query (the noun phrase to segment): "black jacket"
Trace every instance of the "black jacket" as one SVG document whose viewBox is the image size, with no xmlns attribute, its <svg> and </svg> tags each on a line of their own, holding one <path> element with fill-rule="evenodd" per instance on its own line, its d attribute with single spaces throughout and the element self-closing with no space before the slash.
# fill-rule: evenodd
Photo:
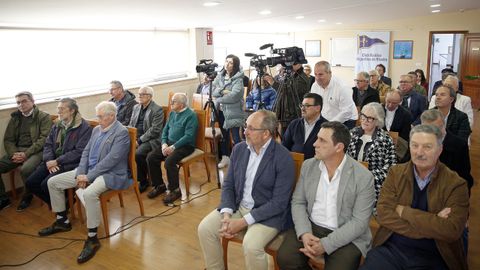
<svg viewBox="0 0 480 270">
<path fill-rule="evenodd" d="M 352 97 L 354 102 L 357 107 L 363 108 L 363 106 L 367 104 L 372 102 L 376 102 L 380 103 L 379 92 L 369 86 L 368 87 L 366 91 L 365 96 L 362 102 L 360 100 L 360 92 L 357 87 L 352 87 L 353 91 Z"/>
<path fill-rule="evenodd" d="M 441 154 L 439 158 L 441 162 L 445 164 L 448 168 L 456 172 L 461 177 L 467 181 L 468 186 L 469 190 L 473 185 L 474 180 L 470 172 L 471 168 L 468 145 L 466 141 L 459 137 L 447 132 L 445 137 L 443 141 L 443 149 Z"/>
<path fill-rule="evenodd" d="M 467 141 L 472 131 L 469 122 L 468 117 L 465 113 L 460 111 L 454 107 L 452 105 L 452 107 L 448 116 L 446 126 L 447 131 Z"/>
<path fill-rule="evenodd" d="M 395 113 L 390 129 L 390 131 L 397 132 L 399 133 L 399 136 L 408 142 L 410 133 L 412 120 L 412 116 L 410 112 L 402 106 L 398 106 L 398 107 Z M 386 126 L 382 129 L 386 130 Z"/>
<path fill-rule="evenodd" d="M 282 145 L 286 147 L 289 151 L 294 152 L 304 153 L 304 160 L 314 157 L 315 151 L 313 145 L 317 138 L 317 135 L 320 129 L 322 123 L 327 121 L 326 119 L 320 116 L 320 119 L 316 123 L 314 127 L 306 141 L 304 140 L 305 136 L 304 118 L 298 118 L 292 121 L 289 125 L 282 139 Z"/>
</svg>

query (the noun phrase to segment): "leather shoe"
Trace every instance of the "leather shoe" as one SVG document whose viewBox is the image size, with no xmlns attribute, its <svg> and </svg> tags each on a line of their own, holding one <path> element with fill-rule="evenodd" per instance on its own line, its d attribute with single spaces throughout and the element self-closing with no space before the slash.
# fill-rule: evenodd
<svg viewBox="0 0 480 270">
<path fill-rule="evenodd" d="M 139 192 L 141 193 L 145 192 L 149 185 L 148 182 L 140 182 L 139 185 Z"/>
<path fill-rule="evenodd" d="M 165 192 L 166 190 L 166 189 L 165 185 L 158 185 L 160 186 L 156 186 L 147 194 L 148 198 L 152 199 Z"/>
<path fill-rule="evenodd" d="M 164 204 L 169 205 L 167 204 L 171 204 L 178 199 L 181 198 L 181 193 L 179 189 L 178 189 L 171 191 L 163 200 Z"/>
<path fill-rule="evenodd" d="M 77 263 L 81 264 L 91 259 L 96 253 L 100 247 L 101 246 L 99 241 L 97 237 L 94 237 L 90 238 L 89 236 L 85 242 L 84 246 L 80 254 L 77 258 Z"/>
<path fill-rule="evenodd" d="M 63 232 L 71 231 L 72 227 L 70 223 L 58 222 L 56 221 L 50 226 L 42 229 L 38 232 L 39 236 L 48 236 L 56 233 Z"/>
<path fill-rule="evenodd" d="M 7 198 L 0 201 L 0 210 L 2 210 L 9 207 L 11 204 L 11 202 L 9 198 Z"/>
<path fill-rule="evenodd" d="M 31 202 L 33 198 L 33 195 L 27 195 L 29 196 L 24 196 L 21 201 L 16 210 L 17 212 L 21 212 L 23 211 L 30 206 Z"/>
</svg>

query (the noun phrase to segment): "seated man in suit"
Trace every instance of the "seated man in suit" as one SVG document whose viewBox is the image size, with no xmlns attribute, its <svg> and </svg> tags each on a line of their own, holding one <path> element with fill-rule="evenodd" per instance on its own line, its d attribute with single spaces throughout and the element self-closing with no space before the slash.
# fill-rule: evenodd
<svg viewBox="0 0 480 270">
<path fill-rule="evenodd" d="M 377 205 L 377 220 L 380 225 L 373 242 L 374 248 L 367 254 L 366 261 L 360 269 L 450 269 L 467 269 L 466 257 L 463 250 L 461 237 L 467 218 L 469 205 L 467 183 L 438 160 L 442 150 L 442 132 L 434 125 L 419 125 L 412 128 L 410 141 L 411 161 L 394 166 L 390 170 L 382 188 Z"/>
<path fill-rule="evenodd" d="M 451 87 L 443 85 L 438 87 L 435 95 L 435 108 L 439 110 L 446 119 L 447 117 L 446 126 L 446 130 L 451 133 L 467 141 L 472 131 L 470 125 L 467 115 L 454 107 L 454 103 L 456 95 L 455 90 Z"/>
<path fill-rule="evenodd" d="M 29 177 L 26 182 L 26 186 L 31 192 L 50 205 L 50 197 L 47 182 L 53 176 L 68 171 L 70 171 L 78 167 L 83 151 L 87 144 L 91 135 L 92 129 L 87 121 L 81 117 L 77 103 L 73 98 L 62 98 L 57 105 L 58 119 L 59 121 L 54 124 L 44 146 L 43 153 L 43 161 Z"/>
<path fill-rule="evenodd" d="M 148 198 L 153 199 L 167 190 L 162 177 L 161 161 L 165 161 L 164 164 L 167 174 L 169 195 L 168 193 L 163 200 L 164 204 L 170 204 L 181 197 L 181 193 L 179 189 L 179 171 L 177 164 L 184 158 L 194 152 L 195 148 L 195 142 L 198 126 L 198 121 L 195 112 L 188 107 L 188 103 L 187 96 L 182 93 L 175 93 L 170 101 L 171 111 L 166 124 L 163 130 L 161 140 L 163 145 L 148 154 L 147 161 L 153 188 L 148 194 Z"/>
<path fill-rule="evenodd" d="M 95 107 L 99 125 L 93 129 L 91 137 L 83 153 L 78 167 L 74 170 L 55 175 L 47 182 L 51 200 L 52 211 L 56 213 L 56 221 L 50 226 L 40 230 L 38 234 L 42 236 L 46 236 L 61 232 L 70 231 L 72 227 L 67 215 L 65 195 L 65 190 L 76 187 L 84 190 L 83 197 L 84 197 L 87 220 L 88 237 L 80 254 L 77 258 L 77 263 L 83 263 L 92 258 L 100 247 L 100 243 L 97 237 L 97 229 L 100 223 L 100 210 L 99 196 L 104 192 L 110 189 L 126 189 L 132 184 L 128 172 L 128 155 L 130 147 L 130 140 L 128 130 L 116 119 L 117 107 L 113 102 L 103 101 Z"/>
<path fill-rule="evenodd" d="M 308 93 L 303 96 L 303 101 L 301 105 L 301 109 L 302 117 L 294 120 L 290 123 L 282 139 L 282 143 L 289 151 L 303 153 L 305 160 L 314 157 L 315 151 L 313 145 L 321 125 L 323 122 L 327 122 L 327 120 L 321 116 L 321 112 L 323 104 L 323 101 L 321 96 L 315 93 Z"/>
<path fill-rule="evenodd" d="M 369 85 L 370 76 L 368 72 L 359 72 L 355 80 L 356 86 L 352 88 L 353 92 L 352 97 L 354 102 L 357 107 L 363 108 L 363 106 L 371 102 L 376 102 L 380 103 L 379 93 Z"/>
<path fill-rule="evenodd" d="M 15 97 L 18 110 L 13 112 L 6 128 L 4 136 L 4 146 L 6 154 L 0 159 L 0 210 L 10 206 L 11 203 L 5 191 L 4 183 L 1 175 L 21 166 L 20 173 L 24 183 L 42 160 L 42 151 L 47 137 L 50 131 L 52 124 L 50 115 L 40 110 L 35 104 L 32 94 L 26 91 L 18 93 Z M 33 197 L 32 193 L 27 188 L 17 209 L 19 211 L 23 211 L 30 203 Z"/>
<path fill-rule="evenodd" d="M 148 154 L 149 153 L 161 147 L 161 136 L 163 127 L 164 117 L 163 109 L 153 101 L 154 90 L 148 86 L 144 86 L 139 89 L 139 103 L 134 106 L 129 126 L 137 128 L 137 139 L 136 143 L 137 147 L 135 158 L 137 166 L 137 179 L 140 183 L 139 188 L 139 192 L 144 192 L 148 186 L 147 175 L 148 177 L 148 167 L 146 159 Z"/>
<path fill-rule="evenodd" d="M 109 92 L 112 98 L 108 101 L 114 102 L 117 107 L 117 120 L 126 126 L 130 123 L 130 119 L 132 114 L 133 107 L 137 104 L 136 98 L 134 94 L 128 90 L 124 90 L 122 83 L 115 80 L 110 83 L 110 87 Z"/>
<path fill-rule="evenodd" d="M 416 125 L 420 123 L 420 117 L 421 113 L 425 110 L 427 105 L 426 98 L 418 93 L 414 89 L 414 83 L 415 83 L 410 75 L 401 75 L 400 83 L 399 88 L 402 93 L 403 100 L 401 105 L 405 108 L 409 110 L 412 115 L 412 125 Z"/>
<path fill-rule="evenodd" d="M 264 248 L 277 234 L 291 224 L 290 205 L 290 199 L 295 177 L 295 167 L 290 154 L 287 149 L 275 141 L 273 137 L 276 131 L 277 125 L 276 115 L 272 111 L 261 110 L 249 116 L 246 122 L 245 133 L 246 141 L 240 143 L 235 146 L 232 153 L 228 174 L 223 184 L 221 200 L 219 207 L 204 218 L 199 225 L 198 234 L 207 269 L 224 269 L 222 246 L 220 241 L 221 237 L 232 238 L 237 234 L 246 231 L 243 241 L 243 247 L 247 270 L 264 270 L 268 269 L 267 257 Z"/>
<path fill-rule="evenodd" d="M 410 112 L 402 106 L 398 106 L 402 103 L 402 95 L 400 91 L 401 90 L 393 89 L 387 92 L 385 100 L 385 110 L 386 114 L 385 121 L 385 125 L 384 129 L 389 131 L 398 132 L 400 137 L 408 142 L 411 128 L 412 117 Z"/>
<path fill-rule="evenodd" d="M 350 132 L 345 126 L 338 122 L 327 122 L 322 124 L 315 143 L 315 159 L 306 160 L 303 164 L 300 178 L 292 197 L 292 213 L 295 229 L 288 231 L 284 241 L 279 249 L 277 259 L 281 269 L 308 269 L 308 258 L 315 258 L 320 255 L 325 257 L 325 269 L 357 269 L 362 255 L 365 256 L 372 238 L 369 225 L 375 199 L 374 180 L 373 175 L 362 165 L 345 154 L 350 141 Z"/>
</svg>

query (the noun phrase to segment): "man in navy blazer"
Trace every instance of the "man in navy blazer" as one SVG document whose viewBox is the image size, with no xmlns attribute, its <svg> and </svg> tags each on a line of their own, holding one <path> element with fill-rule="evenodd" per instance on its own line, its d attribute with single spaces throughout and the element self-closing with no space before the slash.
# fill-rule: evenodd
<svg viewBox="0 0 480 270">
<path fill-rule="evenodd" d="M 223 269 L 224 264 L 222 247 L 220 241 L 221 237 L 231 238 L 240 233 L 245 233 L 243 240 L 243 246 L 246 269 L 259 270 L 268 269 L 267 256 L 263 248 L 280 232 L 288 228 L 291 224 L 290 199 L 295 179 L 295 167 L 289 151 L 275 141 L 274 136 L 277 126 L 276 116 L 272 111 L 261 110 L 249 116 L 246 122 L 245 132 L 246 142 L 241 142 L 234 147 L 227 176 L 223 184 L 221 200 L 219 207 L 204 218 L 199 225 L 198 234 L 207 269 Z"/>
<path fill-rule="evenodd" d="M 411 128 L 412 118 L 411 114 L 407 109 L 402 106 L 398 106 L 402 103 L 402 93 L 397 89 L 393 89 L 388 91 L 385 97 L 385 113 L 386 111 L 385 124 L 384 129 L 388 131 L 398 132 L 400 137 L 404 139 L 405 141 L 409 142 L 409 135 Z"/>
<path fill-rule="evenodd" d="M 290 123 L 282 139 L 282 145 L 292 152 L 304 153 L 304 160 L 311 158 L 315 155 L 315 150 L 312 144 L 316 141 L 316 137 L 322 123 L 328 121 L 320 115 L 323 105 L 323 100 L 321 96 L 315 93 L 306 93 L 303 98 L 302 104 L 300 105 L 302 117 L 294 120 Z"/>
<path fill-rule="evenodd" d="M 420 124 L 420 116 L 425 109 L 426 111 L 427 102 L 425 97 L 415 91 L 414 90 L 414 83 L 410 75 L 401 75 L 400 84 L 399 88 L 402 92 L 403 96 L 402 106 L 408 109 L 412 115 L 412 125 L 416 125 Z"/>
<path fill-rule="evenodd" d="M 46 236 L 60 232 L 70 231 L 72 227 L 68 219 L 65 200 L 65 189 L 76 187 L 83 190 L 87 219 L 88 237 L 80 254 L 77 258 L 77 263 L 83 263 L 92 258 L 100 247 L 100 243 L 97 237 L 97 228 L 100 223 L 100 211 L 99 196 L 104 192 L 110 189 L 127 189 L 132 183 L 128 173 L 128 157 L 130 146 L 130 140 L 128 130 L 116 118 L 117 108 L 113 102 L 104 101 L 96 106 L 96 115 L 98 119 L 99 125 L 93 129 L 91 137 L 83 152 L 79 165 L 75 170 L 53 176 L 48 182 L 48 186 L 51 200 L 52 211 L 56 213 L 56 221 L 50 226 L 39 231 L 39 236 Z"/>
</svg>

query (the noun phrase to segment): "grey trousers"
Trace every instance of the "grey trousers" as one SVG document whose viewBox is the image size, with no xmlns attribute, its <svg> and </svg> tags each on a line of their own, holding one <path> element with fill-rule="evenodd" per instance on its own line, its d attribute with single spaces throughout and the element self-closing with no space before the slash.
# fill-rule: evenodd
<svg viewBox="0 0 480 270">
<path fill-rule="evenodd" d="M 105 184 L 103 176 L 99 176 L 90 184 L 86 187 L 84 193 L 85 207 L 87 219 L 87 228 L 96 228 L 100 225 L 101 219 L 100 214 L 101 210 L 99 196 L 108 189 Z M 48 182 L 48 187 L 51 200 L 51 204 L 53 212 L 58 213 L 66 210 L 66 202 L 64 190 L 76 187 L 76 180 L 75 178 L 76 170 L 77 169 L 56 175 L 50 178 Z"/>
</svg>

